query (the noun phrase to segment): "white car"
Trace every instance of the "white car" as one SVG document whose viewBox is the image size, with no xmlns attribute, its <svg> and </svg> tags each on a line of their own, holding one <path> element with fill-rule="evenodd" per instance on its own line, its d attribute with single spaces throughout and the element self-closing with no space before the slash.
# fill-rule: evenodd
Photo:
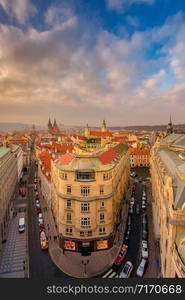
<svg viewBox="0 0 185 300">
<path fill-rule="evenodd" d="M 133 214 L 133 204 L 131 204 L 129 208 L 129 214 Z"/>
<path fill-rule="evenodd" d="M 140 264 L 137 269 L 136 274 L 138 277 L 143 277 L 144 274 L 147 266 L 147 260 L 146 259 L 142 259 Z"/>
<path fill-rule="evenodd" d="M 142 200 L 145 201 L 146 201 L 146 196 L 142 196 Z"/>
<path fill-rule="evenodd" d="M 148 258 L 148 246 L 147 241 L 143 240 L 142 241 L 142 258 Z"/>
<path fill-rule="evenodd" d="M 123 270 L 121 272 L 119 277 L 122 278 L 129 278 L 133 269 L 133 264 L 129 261 L 127 261 L 123 268 Z"/>
<path fill-rule="evenodd" d="M 142 203 L 142 209 L 145 209 L 146 208 L 146 204 L 144 200 Z"/>
<path fill-rule="evenodd" d="M 133 205 L 134 205 L 135 200 L 133 196 L 130 201 L 130 204 Z"/>
<path fill-rule="evenodd" d="M 39 226 L 43 224 L 44 223 L 43 220 L 42 213 L 40 213 L 39 212 L 38 217 Z"/>
</svg>

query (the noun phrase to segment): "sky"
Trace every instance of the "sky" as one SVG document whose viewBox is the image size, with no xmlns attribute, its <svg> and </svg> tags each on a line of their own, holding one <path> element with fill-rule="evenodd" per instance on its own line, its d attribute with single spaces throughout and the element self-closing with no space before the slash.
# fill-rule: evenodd
<svg viewBox="0 0 185 300">
<path fill-rule="evenodd" d="M 175 124 L 185 123 L 184 115 L 185 111 L 185 0 L 34 0 L 0 0 L 0 122 L 17 122 L 41 125 L 47 124 L 49 117 L 64 125 L 84 125 L 94 126 L 101 125 L 104 118 L 109 126 L 150 125 L 168 124 L 170 113 Z"/>
</svg>

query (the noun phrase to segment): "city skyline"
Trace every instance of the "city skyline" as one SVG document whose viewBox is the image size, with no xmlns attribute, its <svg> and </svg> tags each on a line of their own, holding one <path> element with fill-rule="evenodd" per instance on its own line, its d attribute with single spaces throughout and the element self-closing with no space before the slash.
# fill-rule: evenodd
<svg viewBox="0 0 185 300">
<path fill-rule="evenodd" d="M 157 0 L 125 0 L 79 1 L 56 1 L 15 0 L 11 7 L 6 0 L 0 0 L 0 59 L 1 63 L 0 80 L 0 122 L 16 122 L 41 125 L 46 123 L 50 115 L 55 117 L 60 124 L 84 126 L 87 122 L 93 126 L 99 126 L 100 120 L 106 119 L 110 126 L 150 125 L 167 124 L 171 113 L 173 123 L 184 123 L 184 108 L 185 75 L 184 71 L 185 63 L 184 57 L 185 35 L 185 5 L 184 1 Z"/>
</svg>

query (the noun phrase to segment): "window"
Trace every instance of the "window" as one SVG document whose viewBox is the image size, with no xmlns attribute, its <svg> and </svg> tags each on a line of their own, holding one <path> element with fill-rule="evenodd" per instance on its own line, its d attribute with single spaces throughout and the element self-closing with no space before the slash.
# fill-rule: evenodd
<svg viewBox="0 0 185 300">
<path fill-rule="evenodd" d="M 90 188 L 88 186 L 85 186 L 81 187 L 81 195 L 84 196 L 88 196 L 90 193 Z"/>
<path fill-rule="evenodd" d="M 99 234 L 105 234 L 105 227 L 100 227 L 99 230 Z"/>
<path fill-rule="evenodd" d="M 71 208 L 71 200 L 67 200 L 67 208 Z"/>
<path fill-rule="evenodd" d="M 71 223 L 72 218 L 71 217 L 71 213 L 67 213 L 67 223 Z"/>
<path fill-rule="evenodd" d="M 95 172 L 93 171 L 85 171 L 87 172 L 83 171 L 77 171 L 76 174 L 76 180 L 83 181 L 90 181 L 95 179 Z"/>
<path fill-rule="evenodd" d="M 80 231 L 80 236 L 84 236 L 85 235 L 83 231 Z"/>
<path fill-rule="evenodd" d="M 90 218 L 81 218 L 81 226 L 84 227 L 90 226 Z"/>
<path fill-rule="evenodd" d="M 108 180 L 108 174 L 104 173 L 103 176 L 103 180 Z"/>
<path fill-rule="evenodd" d="M 92 236 L 92 231 L 88 231 L 87 234 L 88 236 Z"/>
<path fill-rule="evenodd" d="M 65 173 L 61 173 L 61 177 L 63 180 L 67 180 L 67 174 Z"/>
<path fill-rule="evenodd" d="M 90 204 L 88 203 L 82 203 L 81 206 L 81 212 L 89 212 L 90 210 Z"/>
<path fill-rule="evenodd" d="M 100 223 L 106 222 L 105 221 L 105 217 L 104 213 L 101 213 L 100 216 Z"/>
<path fill-rule="evenodd" d="M 100 185 L 100 195 L 104 194 L 104 186 L 102 185 Z"/>
<path fill-rule="evenodd" d="M 100 208 L 104 208 L 105 206 L 105 205 L 104 201 L 101 201 L 100 206 Z"/>
<path fill-rule="evenodd" d="M 108 180 L 112 178 L 112 174 L 110 173 L 104 173 L 103 176 L 103 180 Z"/>
<path fill-rule="evenodd" d="M 71 194 L 71 185 L 67 185 L 67 194 Z"/>
<path fill-rule="evenodd" d="M 66 230 L 66 234 L 72 235 L 72 228 L 67 227 Z"/>
</svg>

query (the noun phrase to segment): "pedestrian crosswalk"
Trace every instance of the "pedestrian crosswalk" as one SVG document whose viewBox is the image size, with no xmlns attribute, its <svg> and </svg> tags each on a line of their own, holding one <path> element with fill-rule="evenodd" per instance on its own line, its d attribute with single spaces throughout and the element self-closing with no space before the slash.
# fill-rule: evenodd
<svg viewBox="0 0 185 300">
<path fill-rule="evenodd" d="M 19 233 L 18 230 L 18 221 L 19 215 L 16 216 L 18 217 L 11 219 L 8 232 L 7 240 L 2 250 L 0 258 L 0 277 L 23 277 L 25 276 L 24 271 L 25 266 L 24 263 L 26 260 L 26 231 L 23 233 Z"/>
<path fill-rule="evenodd" d="M 107 273 L 102 276 L 102 278 L 117 278 L 120 276 L 111 268 Z"/>
</svg>

